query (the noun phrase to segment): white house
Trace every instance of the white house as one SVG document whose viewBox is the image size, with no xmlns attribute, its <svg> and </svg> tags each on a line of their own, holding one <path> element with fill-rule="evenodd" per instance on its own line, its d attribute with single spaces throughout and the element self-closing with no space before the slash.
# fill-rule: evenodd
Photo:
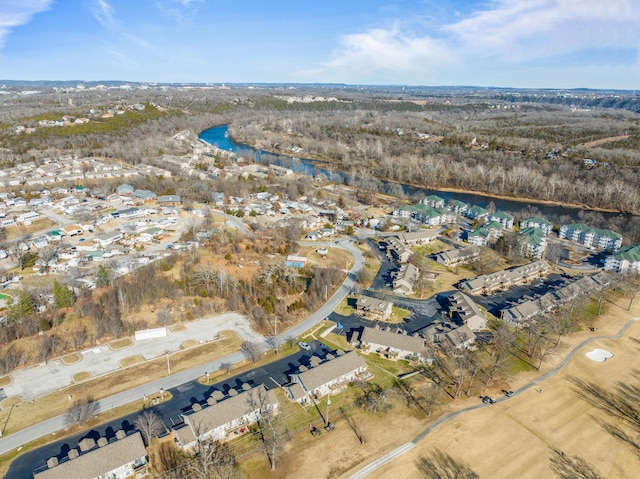
<svg viewBox="0 0 640 479">
<path fill-rule="evenodd" d="M 259 420 L 263 414 L 278 414 L 279 403 L 273 392 L 266 390 L 265 386 L 261 385 L 254 388 L 245 389 L 241 392 L 231 389 L 227 397 L 220 391 L 215 391 L 208 399 L 205 405 L 195 403 L 191 410 L 181 415 L 185 423 L 185 427 L 174 429 L 180 447 L 184 449 L 191 449 L 195 447 L 198 441 L 210 440 L 215 441 L 223 441 L 231 437 L 248 432 L 250 426 Z"/>
<path fill-rule="evenodd" d="M 329 394 L 336 394 L 345 388 L 351 382 L 357 379 L 366 379 L 370 377 L 365 361 L 355 351 L 339 354 L 336 358 L 327 356 L 328 360 L 310 368 L 291 374 L 289 383 L 283 387 L 289 399 L 303 405 L 312 404 L 316 398 Z"/>
</svg>

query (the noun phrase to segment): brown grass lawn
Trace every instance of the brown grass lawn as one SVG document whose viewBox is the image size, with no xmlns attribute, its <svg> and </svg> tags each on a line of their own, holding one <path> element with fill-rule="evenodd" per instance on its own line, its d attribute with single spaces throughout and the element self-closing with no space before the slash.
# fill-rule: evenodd
<svg viewBox="0 0 640 479">
<path fill-rule="evenodd" d="M 29 402 L 19 404 L 12 413 L 6 429 L 7 433 L 15 432 L 54 416 L 64 413 L 68 406 L 68 395 L 78 398 L 91 397 L 97 400 L 165 376 L 167 371 L 166 360 L 164 356 L 122 370 L 73 385 Z M 241 338 L 233 331 L 223 331 L 223 339 L 201 345 L 171 354 L 170 358 L 172 371 L 177 372 L 205 363 L 239 350 L 242 342 Z M 0 412 L 0 424 L 4 424 L 9 413 L 4 406 Z M 12 399 L 8 397 L 5 401 Z"/>
<path fill-rule="evenodd" d="M 72 353 L 61 358 L 61 362 L 66 365 L 74 364 L 79 362 L 82 358 L 81 354 L 79 353 Z"/>
<path fill-rule="evenodd" d="M 92 375 L 88 372 L 79 372 L 73 376 L 73 379 L 74 383 L 79 383 L 88 380 L 91 376 Z"/>
<path fill-rule="evenodd" d="M 6 241 L 14 240 L 34 233 L 42 230 L 50 228 L 56 224 L 48 218 L 42 218 L 35 221 L 30 225 L 26 226 L 16 226 L 5 228 L 6 232 Z"/>
<path fill-rule="evenodd" d="M 626 383 L 628 379 L 637 381 L 636 371 L 640 368 L 640 346 L 634 338 L 640 338 L 640 322 L 633 324 L 622 338 L 617 340 L 597 340 L 583 347 L 559 373 L 540 384 L 541 394 L 533 388 L 503 403 L 465 413 L 441 425 L 408 453 L 380 469 L 370 476 L 374 478 L 412 478 L 420 476 L 414 464 L 417 459 L 437 447 L 466 463 L 483 478 L 540 478 L 555 477 L 549 465 L 551 448 L 559 448 L 568 456 L 580 456 L 596 468 L 604 478 L 640 478 L 640 461 L 632 448 L 607 433 L 602 427 L 599 420 L 616 424 L 609 416 L 585 402 L 569 381 L 571 377 L 595 382 L 609 391 L 619 382 Z M 611 335 L 629 318 L 640 315 L 640 309 L 637 304 L 631 314 L 608 303 L 607 314 L 597 321 L 597 331 L 578 333 L 563 342 L 561 353 L 551 359 L 554 364 L 558 364 L 570 348 L 591 335 Z M 612 351 L 615 356 L 604 363 L 593 362 L 584 355 L 595 347 Z M 516 376 L 508 387 L 514 389 L 541 374 L 534 371 Z M 490 395 L 497 396 L 500 391 L 487 391 Z M 543 367 L 543 371 L 552 368 L 550 364 Z"/>
<path fill-rule="evenodd" d="M 143 356 L 138 354 L 139 355 L 134 355 L 124 358 L 119 361 L 120 367 L 124 368 L 138 364 L 142 363 L 144 362 L 144 358 Z"/>
<path fill-rule="evenodd" d="M 122 338 L 117 340 L 112 341 L 108 343 L 108 347 L 112 350 L 117 350 L 124 349 L 133 345 L 133 342 L 131 338 L 127 337 L 126 338 Z"/>
</svg>

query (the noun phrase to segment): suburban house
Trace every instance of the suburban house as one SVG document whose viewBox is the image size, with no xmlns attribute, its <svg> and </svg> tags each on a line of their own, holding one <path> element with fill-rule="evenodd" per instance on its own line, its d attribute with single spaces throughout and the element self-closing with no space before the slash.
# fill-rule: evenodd
<svg viewBox="0 0 640 479">
<path fill-rule="evenodd" d="M 471 298 L 461 292 L 456 292 L 447 298 L 447 304 L 448 316 L 459 325 L 465 325 L 473 331 L 485 330 L 487 327 L 487 320 L 480 309 Z"/>
<path fill-rule="evenodd" d="M 501 224 L 505 229 L 509 229 L 513 228 L 514 221 L 514 217 L 504 212 L 494 212 L 487 217 L 490 222 L 496 222 Z"/>
<path fill-rule="evenodd" d="M 93 239 L 97 243 L 102 247 L 104 247 L 119 241 L 123 238 L 123 234 L 118 231 L 112 231 L 97 236 Z"/>
<path fill-rule="evenodd" d="M 69 236 L 73 236 L 80 235 L 84 233 L 84 231 L 80 225 L 78 224 L 72 224 L 74 225 L 69 225 L 62 227 L 62 231 L 64 235 Z"/>
<path fill-rule="evenodd" d="M 395 360 L 400 359 L 432 363 L 434 359 L 433 351 L 425 345 L 425 340 L 417 334 L 412 335 L 408 334 L 406 330 L 401 330 L 381 329 L 378 324 L 374 328 L 364 327 L 357 340 L 358 345 L 361 350 L 370 353 L 375 353 L 387 359 L 391 359 Z"/>
<path fill-rule="evenodd" d="M 178 195 L 161 195 L 157 197 L 157 201 L 160 206 L 178 206 L 181 202 L 181 197 Z"/>
<path fill-rule="evenodd" d="M 422 199 L 420 203 L 430 206 L 434 208 L 444 208 L 445 206 L 445 200 L 435 195 L 429 195 Z"/>
<path fill-rule="evenodd" d="M 604 268 L 607 271 L 613 271 L 619 273 L 628 273 L 633 272 L 640 273 L 640 244 L 633 244 L 625 247 L 612 254 L 608 255 L 605 259 Z"/>
<path fill-rule="evenodd" d="M 531 217 L 523 220 L 520 224 L 521 229 L 530 228 L 537 228 L 542 230 L 546 234 L 550 234 L 552 230 L 552 224 L 548 221 L 542 218 L 536 217 Z"/>
<path fill-rule="evenodd" d="M 464 248 L 447 250 L 436 254 L 435 258 L 438 263 L 446 266 L 451 267 L 472 262 L 479 258 L 480 254 L 480 249 L 476 246 L 469 246 Z"/>
<path fill-rule="evenodd" d="M 566 238 L 572 241 L 588 246 L 593 246 L 602 249 L 616 251 L 621 247 L 622 241 L 622 236 L 614 231 L 594 228 L 581 223 L 564 225 L 560 228 L 559 235 L 560 238 Z"/>
<path fill-rule="evenodd" d="M 376 320 L 386 320 L 392 313 L 393 304 L 394 303 L 367 296 L 359 296 L 356 303 L 356 312 L 363 317 Z"/>
<path fill-rule="evenodd" d="M 337 358 L 328 353 L 326 361 L 315 365 L 312 361 L 311 369 L 301 366 L 299 371 L 290 375 L 290 382 L 283 387 L 288 398 L 303 405 L 313 404 L 314 400 L 327 394 L 332 395 L 339 393 L 347 387 L 350 382 L 357 380 L 366 380 L 371 377 L 365 362 L 355 350 L 346 353 L 338 352 Z M 314 356 L 311 360 L 320 358 Z"/>
<path fill-rule="evenodd" d="M 419 277 L 420 272 L 416 266 L 410 263 L 404 263 L 394 275 L 392 286 L 394 294 L 402 294 L 404 295 L 413 293 L 415 284 Z"/>
<path fill-rule="evenodd" d="M 247 384 L 241 393 L 232 388 L 226 398 L 221 391 L 214 391 L 205 405 L 194 403 L 191 410 L 180 415 L 186 426 L 174 429 L 180 447 L 184 449 L 190 449 L 196 446 L 199 441 L 223 441 L 248 431 L 250 425 L 258 421 L 263 413 L 277 414 L 279 405 L 276 396 L 261 384 L 253 389 Z"/>
<path fill-rule="evenodd" d="M 528 227 L 521 230 L 518 242 L 521 248 L 521 252 L 524 256 L 536 258 L 542 258 L 546 247 L 547 238 L 542 228 Z"/>
<path fill-rule="evenodd" d="M 543 260 L 534 261 L 534 262 L 489 274 L 481 275 L 459 283 L 458 288 L 464 292 L 472 295 L 485 294 L 489 294 L 500 289 L 507 289 L 513 285 L 525 283 L 544 276 L 548 273 L 550 266 L 548 262 Z"/>
<path fill-rule="evenodd" d="M 147 464 L 147 453 L 140 432 L 136 432 L 127 436 L 124 430 L 118 430 L 113 440 L 109 440 L 105 437 L 100 437 L 96 443 L 94 439 L 86 437 L 79 443 L 79 448 L 70 449 L 67 457 L 60 459 L 56 456 L 51 457 L 47 462 L 46 469 L 39 469 L 33 472 L 34 479 L 82 479 L 105 478 L 118 478 L 133 477 L 135 473 Z"/>
<path fill-rule="evenodd" d="M 147 190 L 136 190 L 131 194 L 132 198 L 140 200 L 144 202 L 149 201 L 155 200 L 157 197 L 155 193 L 151 191 Z"/>
<path fill-rule="evenodd" d="M 130 195 L 132 194 L 134 190 L 133 186 L 132 186 L 128 184 L 120 184 L 116 189 L 116 194 L 121 196 L 125 196 Z"/>
</svg>

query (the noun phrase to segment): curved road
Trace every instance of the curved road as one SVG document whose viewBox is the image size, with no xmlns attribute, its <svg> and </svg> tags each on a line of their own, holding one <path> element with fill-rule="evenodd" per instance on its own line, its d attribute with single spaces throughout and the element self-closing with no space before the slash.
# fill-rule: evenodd
<svg viewBox="0 0 640 479">
<path fill-rule="evenodd" d="M 433 430 L 441 424 L 452 418 L 467 412 L 481 408 L 490 407 L 480 402 L 479 404 L 452 412 L 443 416 L 433 423 L 428 426 L 412 440 L 408 442 L 364 467 L 349 477 L 349 479 L 360 479 L 364 478 L 379 468 L 404 454 L 412 449 Z M 514 396 L 518 395 L 554 375 L 563 368 L 583 346 L 593 341 L 603 339 L 619 339 L 634 322 L 640 320 L 640 318 L 633 318 L 623 325 L 618 333 L 612 336 L 597 336 L 585 339 L 578 345 L 554 368 L 535 380 L 527 384 L 518 390 L 514 392 Z M 495 402 L 498 403 L 512 398 L 502 397 Z"/>
<path fill-rule="evenodd" d="M 108 397 L 98 401 L 99 411 L 103 412 L 142 399 L 144 395 L 149 395 L 162 389 L 168 390 L 186 383 L 209 372 L 219 370 L 224 362 L 234 364 L 248 358 L 245 352 L 239 351 L 209 363 L 176 373 L 135 388 Z M 298 336 L 323 320 L 335 309 L 354 286 L 357 274 L 364 266 L 364 257 L 350 239 L 336 241 L 334 245 L 350 252 L 354 257 L 354 264 L 343 283 L 324 305 L 306 319 L 276 337 L 277 344 Z M 37 439 L 56 432 L 68 426 L 65 415 L 63 414 L 16 432 L 0 439 L 0 455 L 4 454 Z M 273 348 L 273 344 L 266 341 L 258 345 L 259 350 L 263 352 Z"/>
</svg>

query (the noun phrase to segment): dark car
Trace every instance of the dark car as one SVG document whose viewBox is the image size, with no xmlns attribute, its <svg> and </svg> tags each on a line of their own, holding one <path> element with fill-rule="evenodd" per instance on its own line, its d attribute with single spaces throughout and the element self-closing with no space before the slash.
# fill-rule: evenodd
<svg viewBox="0 0 640 479">
<path fill-rule="evenodd" d="M 514 392 L 512 391 L 505 391 L 505 396 L 508 397 L 512 397 L 514 394 Z"/>
</svg>

